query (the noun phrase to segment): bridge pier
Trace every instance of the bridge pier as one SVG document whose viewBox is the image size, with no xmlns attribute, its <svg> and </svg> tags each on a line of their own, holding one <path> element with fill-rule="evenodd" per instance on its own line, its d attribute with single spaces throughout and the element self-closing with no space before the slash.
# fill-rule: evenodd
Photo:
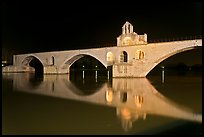
<svg viewBox="0 0 204 137">
<path fill-rule="evenodd" d="M 59 69 L 58 74 L 69 74 L 70 73 L 70 69 L 68 68 L 64 69 Z"/>
<path fill-rule="evenodd" d="M 120 78 L 129 77 L 146 77 L 147 74 L 145 69 L 144 69 L 143 65 L 140 65 L 140 63 L 134 63 L 130 65 L 131 64 L 122 63 L 124 64 L 114 64 L 112 69 L 113 75 L 113 77 L 122 77 Z"/>
<path fill-rule="evenodd" d="M 44 70 L 43 69 L 44 74 L 57 74 L 57 67 L 53 65 L 51 66 L 44 66 L 43 68 Z"/>
<path fill-rule="evenodd" d="M 44 66 L 44 74 L 66 74 L 70 73 L 69 68 L 61 68 L 61 69 L 54 65 L 50 66 Z"/>
</svg>

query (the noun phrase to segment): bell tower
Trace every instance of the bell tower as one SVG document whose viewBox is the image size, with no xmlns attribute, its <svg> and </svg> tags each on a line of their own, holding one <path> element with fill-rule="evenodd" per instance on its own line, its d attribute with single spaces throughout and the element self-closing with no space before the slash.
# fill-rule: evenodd
<svg viewBox="0 0 204 137">
<path fill-rule="evenodd" d="M 126 34 L 133 33 L 133 27 L 131 23 L 130 25 L 130 23 L 126 21 L 127 22 L 123 25 L 122 30 L 122 34 Z"/>
<path fill-rule="evenodd" d="M 118 37 L 117 38 L 117 46 L 125 46 L 136 45 L 147 44 L 147 34 L 141 35 L 139 35 L 133 31 L 133 25 L 127 21 L 126 21 L 124 25 L 122 27 L 122 34 Z"/>
</svg>

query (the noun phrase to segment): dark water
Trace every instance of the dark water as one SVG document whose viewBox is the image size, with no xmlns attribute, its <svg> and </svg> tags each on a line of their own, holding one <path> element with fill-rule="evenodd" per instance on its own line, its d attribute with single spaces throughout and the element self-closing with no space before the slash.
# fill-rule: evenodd
<svg viewBox="0 0 204 137">
<path fill-rule="evenodd" d="M 90 134 L 202 134 L 202 77 L 199 75 L 186 75 L 182 76 L 174 75 L 164 76 L 158 75 L 145 78 L 109 78 L 98 75 L 85 75 L 83 76 L 81 72 L 76 75 L 46 75 L 40 77 L 27 73 L 7 73 L 3 74 L 2 81 L 2 134 Z"/>
</svg>

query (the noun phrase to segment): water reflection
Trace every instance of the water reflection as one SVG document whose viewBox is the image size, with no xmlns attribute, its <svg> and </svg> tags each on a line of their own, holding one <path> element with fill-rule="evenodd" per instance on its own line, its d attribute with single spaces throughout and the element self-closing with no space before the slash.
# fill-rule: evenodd
<svg viewBox="0 0 204 137">
<path fill-rule="evenodd" d="M 103 105 L 116 108 L 116 114 L 121 123 L 124 130 L 127 131 L 132 128 L 133 124 L 139 119 L 146 120 L 148 117 L 148 115 L 156 115 L 181 119 L 202 123 L 202 114 L 195 113 L 189 109 L 179 105 L 173 102 L 159 93 L 147 78 L 112 78 L 112 84 L 105 82 L 101 82 L 99 86 L 91 89 L 80 88 L 80 81 L 70 81 L 69 75 L 46 75 L 42 78 L 37 78 L 32 75 L 27 73 L 21 74 L 10 74 L 8 73 L 3 75 L 4 78 L 11 79 L 13 80 L 13 89 L 16 91 L 23 91 L 28 93 L 37 94 L 41 94 L 56 97 L 88 102 L 100 105 Z M 85 84 L 91 82 L 86 82 L 86 79 L 83 78 L 82 83 Z M 90 83 L 94 85 L 94 82 Z"/>
</svg>

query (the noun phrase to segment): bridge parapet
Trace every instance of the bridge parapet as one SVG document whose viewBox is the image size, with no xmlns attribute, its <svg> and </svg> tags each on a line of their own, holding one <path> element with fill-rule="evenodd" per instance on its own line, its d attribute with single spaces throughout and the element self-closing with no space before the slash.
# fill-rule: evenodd
<svg viewBox="0 0 204 137">
<path fill-rule="evenodd" d="M 187 36 L 172 38 L 166 38 L 156 39 L 152 39 L 148 40 L 148 43 L 152 43 L 165 42 L 172 42 L 170 41 L 174 42 L 179 41 L 191 40 L 202 39 L 202 35 L 198 35 L 196 36 Z"/>
<path fill-rule="evenodd" d="M 44 66 L 44 74 L 57 74 L 58 73 L 57 70 L 57 66 L 53 65 L 46 65 L 48 66 Z"/>
</svg>

